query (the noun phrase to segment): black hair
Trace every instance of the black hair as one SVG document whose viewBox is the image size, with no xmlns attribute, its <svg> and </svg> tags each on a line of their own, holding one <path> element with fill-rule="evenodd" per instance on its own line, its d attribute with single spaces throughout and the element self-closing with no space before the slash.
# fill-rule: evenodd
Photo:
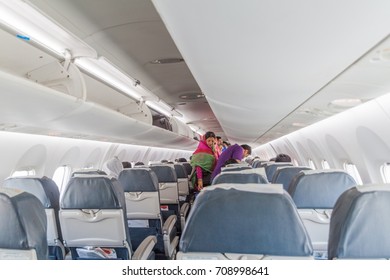
<svg viewBox="0 0 390 280">
<path fill-rule="evenodd" d="M 238 163 L 236 159 L 231 158 L 226 161 L 225 162 L 222 167 L 224 167 L 230 164 L 237 164 Z"/>
<path fill-rule="evenodd" d="M 137 162 L 133 165 L 136 166 L 141 166 L 146 165 L 142 162 Z"/>
<path fill-rule="evenodd" d="M 243 149 L 248 151 L 248 155 L 251 155 L 252 151 L 251 147 L 249 146 L 250 145 L 244 144 L 240 146 L 243 148 Z"/>
<path fill-rule="evenodd" d="M 278 154 L 276 158 L 275 157 L 275 162 L 291 162 L 291 157 L 285 154 Z"/>
<path fill-rule="evenodd" d="M 188 161 L 184 158 L 180 158 L 176 161 L 181 162 L 186 162 Z"/>
<path fill-rule="evenodd" d="M 214 132 L 209 131 L 207 132 L 206 132 L 204 136 L 204 140 L 205 140 L 212 137 L 213 138 L 215 138 L 216 137 Z"/>
<path fill-rule="evenodd" d="M 123 169 L 124 168 L 131 168 L 132 166 L 130 162 L 126 161 L 122 162 Z"/>
</svg>

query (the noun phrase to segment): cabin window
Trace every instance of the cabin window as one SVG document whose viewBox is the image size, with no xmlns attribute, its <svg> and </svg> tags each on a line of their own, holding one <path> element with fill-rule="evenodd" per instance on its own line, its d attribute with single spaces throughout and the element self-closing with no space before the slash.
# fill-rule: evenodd
<svg viewBox="0 0 390 280">
<path fill-rule="evenodd" d="M 53 176 L 53 180 L 57 185 L 59 189 L 60 193 L 62 189 L 67 184 L 70 178 L 72 170 L 70 166 L 63 165 L 65 166 L 61 166 L 56 169 Z"/>
<path fill-rule="evenodd" d="M 28 176 L 32 176 L 36 175 L 36 173 L 35 169 L 31 168 L 24 168 L 26 169 L 18 170 L 14 171 L 11 176 L 12 177 L 17 177 Z"/>
<path fill-rule="evenodd" d="M 309 159 L 308 162 L 309 167 L 314 170 L 316 169 L 316 167 L 313 160 L 311 159 Z"/>
<path fill-rule="evenodd" d="M 382 177 L 384 183 L 390 183 L 390 163 L 388 162 L 386 163 L 384 163 L 381 167 L 381 171 L 380 169 Z"/>
<path fill-rule="evenodd" d="M 362 185 L 363 183 L 357 168 L 355 164 L 349 163 L 344 163 L 344 170 L 346 170 L 348 174 L 350 174 L 355 180 L 358 185 Z"/>
<path fill-rule="evenodd" d="M 326 161 L 328 160 L 322 160 L 321 164 L 323 169 L 330 169 L 330 166 L 328 162 Z"/>
</svg>

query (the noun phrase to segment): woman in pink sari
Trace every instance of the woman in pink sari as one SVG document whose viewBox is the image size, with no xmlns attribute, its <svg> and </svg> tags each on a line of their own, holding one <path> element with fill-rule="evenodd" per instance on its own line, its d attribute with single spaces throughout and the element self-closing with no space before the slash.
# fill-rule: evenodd
<svg viewBox="0 0 390 280">
<path fill-rule="evenodd" d="M 192 177 L 194 186 L 197 191 L 200 191 L 202 188 L 211 184 L 211 174 L 213 171 L 215 166 L 216 160 L 213 148 L 215 141 L 215 134 L 212 132 L 207 132 L 201 139 L 197 148 L 193 154 L 191 158 L 191 164 L 193 168 Z"/>
</svg>

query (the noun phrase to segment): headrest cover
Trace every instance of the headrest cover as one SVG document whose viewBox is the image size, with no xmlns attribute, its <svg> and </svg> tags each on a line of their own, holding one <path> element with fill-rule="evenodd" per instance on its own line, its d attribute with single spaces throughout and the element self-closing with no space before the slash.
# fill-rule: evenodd
<svg viewBox="0 0 390 280">
<path fill-rule="evenodd" d="M 45 211 L 41 202 L 33 194 L 17 190 L 0 188 L 0 244 L 0 248 L 26 250 L 31 249 L 35 249 L 38 259 L 48 259 L 47 231 L 47 223 Z"/>
<path fill-rule="evenodd" d="M 121 187 L 116 179 L 111 179 L 105 176 L 94 175 L 78 175 L 78 176 L 71 178 L 61 198 L 60 207 L 63 209 L 111 209 L 122 208 L 124 200 L 123 188 Z"/>
<path fill-rule="evenodd" d="M 257 183 L 262 184 L 260 183 L 266 184 L 269 182 L 259 174 L 257 173 L 247 173 L 231 172 L 227 172 L 225 173 L 221 173 L 216 176 L 213 180 L 212 184 L 229 183 Z"/>
<path fill-rule="evenodd" d="M 30 193 L 37 197 L 45 207 L 46 208 L 50 207 L 50 202 L 45 192 L 41 182 L 39 178 L 17 177 L 11 177 L 9 178 L 8 178 L 4 181 L 3 186 L 7 188 L 16 189 L 22 190 Z"/>
<path fill-rule="evenodd" d="M 369 187 L 363 192 L 359 192 L 359 188 L 354 187 L 344 192 L 337 201 L 333 210 L 330 225 L 328 248 L 328 259 L 341 258 L 355 259 L 359 258 L 363 259 L 378 258 L 390 258 L 390 217 L 390 194 L 389 187 L 387 184 L 382 190 Z"/>
<path fill-rule="evenodd" d="M 126 169 L 121 172 L 119 176 L 118 180 L 122 186 L 125 192 L 154 192 L 158 191 L 158 179 L 155 173 L 149 168 L 138 168 L 134 169 Z"/>
<path fill-rule="evenodd" d="M 338 197 L 346 190 L 356 185 L 355 180 L 349 174 L 344 171 L 338 170 L 306 170 L 304 171 L 300 171 L 293 179 L 289 187 L 288 191 L 292 197 L 298 209 L 299 208 L 309 208 L 332 209 Z"/>
<path fill-rule="evenodd" d="M 222 184 L 205 188 L 196 199 L 190 214 L 180 242 L 180 251 L 185 252 L 208 252 L 254 254 L 278 255 L 283 256 L 311 256 L 313 251 L 310 240 L 296 209 L 289 195 L 282 190 L 282 186 L 247 184 Z M 274 187 L 279 191 L 261 192 L 262 187 L 271 189 Z M 243 188 L 251 188 L 257 191 L 247 191 Z"/>
<path fill-rule="evenodd" d="M 72 177 L 73 177 L 77 175 L 83 174 L 94 175 L 107 175 L 106 172 L 103 171 L 98 169 L 81 169 L 77 170 L 72 173 Z"/>
<path fill-rule="evenodd" d="M 177 178 L 176 173 L 173 167 L 169 165 L 153 165 L 149 167 L 155 172 L 160 183 L 177 182 Z"/>
</svg>

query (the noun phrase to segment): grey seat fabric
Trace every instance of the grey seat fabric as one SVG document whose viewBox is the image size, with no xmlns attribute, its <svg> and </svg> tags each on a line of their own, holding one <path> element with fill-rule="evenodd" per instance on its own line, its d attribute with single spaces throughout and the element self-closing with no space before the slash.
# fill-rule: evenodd
<svg viewBox="0 0 390 280">
<path fill-rule="evenodd" d="M 266 184 L 269 182 L 268 181 L 258 173 L 249 173 L 229 172 L 223 172 L 219 174 L 213 179 L 212 185 L 216 185 L 214 184 L 229 183 L 249 183 Z"/>
<path fill-rule="evenodd" d="M 332 214 L 332 210 L 337 199 L 344 191 L 356 185 L 355 181 L 349 174 L 342 170 L 305 170 L 300 172 L 293 178 L 288 190 L 298 209 L 300 215 L 311 238 L 316 258 L 323 259 L 327 259 L 327 247 L 330 221 Z"/>
<path fill-rule="evenodd" d="M 172 165 L 164 164 L 158 164 L 150 166 L 150 169 L 156 173 L 159 183 L 160 203 L 164 210 L 162 213 L 164 223 L 170 215 L 174 214 L 178 217 L 176 226 L 179 232 L 184 228 L 185 221 L 189 211 L 189 203 L 185 202 L 180 206 L 179 200 L 179 196 L 178 183 L 176 173 L 174 168 Z"/>
<path fill-rule="evenodd" d="M 298 166 L 285 166 L 281 167 L 278 167 L 274 174 L 272 179 L 272 183 L 279 184 L 283 184 L 283 188 L 287 191 L 290 184 L 294 176 L 298 174 L 300 171 L 305 170 L 311 170 L 311 168 L 310 167 Z"/>
<path fill-rule="evenodd" d="M 273 182 L 272 181 L 274 174 L 279 167 L 288 166 L 292 166 L 292 163 L 288 162 L 271 162 L 273 163 L 268 163 L 264 166 L 265 168 L 266 175 L 269 182 Z"/>
<path fill-rule="evenodd" d="M 174 167 L 176 174 L 178 184 L 179 198 L 180 201 L 187 201 L 188 203 L 188 198 L 190 190 L 189 187 L 189 181 L 187 171 L 183 164 L 177 163 L 173 165 L 175 166 Z"/>
<path fill-rule="evenodd" d="M 390 259 L 390 220 L 389 216 L 390 210 L 390 184 L 374 184 L 354 187 L 344 192 L 337 201 L 334 208 L 330 224 L 330 229 L 328 247 L 328 259 L 379 259 L 381 258 Z"/>
<path fill-rule="evenodd" d="M 301 208 L 309 208 L 332 209 L 338 197 L 346 190 L 356 185 L 355 179 L 346 172 L 342 170 L 307 170 L 301 171 L 295 176 L 290 184 L 288 191 L 295 203 L 298 209 Z"/>
<path fill-rule="evenodd" d="M 47 237 L 49 248 L 49 259 L 64 259 L 65 255 L 65 249 L 63 244 L 62 233 L 59 220 L 59 199 L 60 195 L 58 187 L 54 181 L 47 177 L 37 178 L 39 177 L 11 177 L 4 180 L 3 186 L 7 188 L 18 189 L 28 192 L 36 196 L 41 202 L 45 209 L 48 224 L 47 231 Z"/>
<path fill-rule="evenodd" d="M 201 253 L 220 253 L 268 255 L 279 256 L 310 257 L 313 252 L 309 237 L 290 196 L 283 190 L 281 185 L 237 184 L 220 184 L 207 187 L 199 194 L 194 204 L 180 241 L 180 253 L 196 252 Z"/>
<path fill-rule="evenodd" d="M 36 259 L 43 260 L 48 258 L 47 231 L 47 224 L 45 210 L 38 198 L 30 193 L 14 189 L 0 188 L 0 240 L 0 259 Z"/>
<path fill-rule="evenodd" d="M 131 244 L 126 219 L 125 199 L 123 189 L 116 179 L 97 175 L 80 175 L 71 178 L 64 193 L 62 194 L 60 204 L 60 219 L 63 232 L 64 243 L 71 249 L 73 259 L 79 259 L 77 251 L 77 247 L 91 246 L 115 248 L 119 259 L 130 259 L 132 254 Z M 107 228 L 109 226 L 114 228 Z"/>
<path fill-rule="evenodd" d="M 133 248 L 137 248 L 142 241 L 146 236 L 153 235 L 157 237 L 157 243 L 154 250 L 158 254 L 163 254 L 171 259 L 175 252 L 178 242 L 176 235 L 177 230 L 175 225 L 177 217 L 173 214 L 167 223 L 163 224 L 162 219 L 158 186 L 158 179 L 155 173 L 149 168 L 140 168 L 124 169 L 119 175 L 118 179 L 124 190 L 125 195 L 128 224 Z M 172 219 L 172 224 L 169 223 Z"/>
</svg>

